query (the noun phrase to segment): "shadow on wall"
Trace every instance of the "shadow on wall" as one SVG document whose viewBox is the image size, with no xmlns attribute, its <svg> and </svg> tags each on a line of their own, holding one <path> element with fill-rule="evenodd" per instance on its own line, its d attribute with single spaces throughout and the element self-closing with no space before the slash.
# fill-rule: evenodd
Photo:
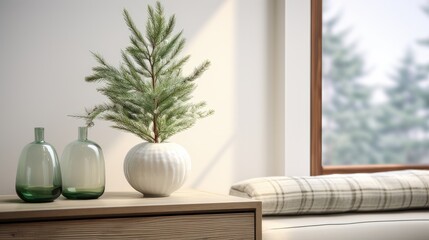
<svg viewBox="0 0 429 240">
<path fill-rule="evenodd" d="M 232 81 L 231 88 L 222 91 L 220 98 L 232 97 L 229 102 L 232 114 L 230 118 L 232 124 L 229 130 L 233 137 L 224 138 L 209 162 L 199 169 L 198 176 L 193 179 L 191 186 L 197 188 L 215 180 L 215 184 L 223 185 L 218 191 L 225 193 L 232 183 L 248 178 L 272 175 L 284 175 L 284 155 L 280 153 L 284 151 L 283 131 L 284 119 L 284 99 L 282 89 L 284 76 L 281 72 L 284 68 L 284 47 L 279 47 L 284 45 L 284 20 L 281 16 L 284 10 L 284 2 L 280 0 L 272 1 L 242 1 L 225 1 L 222 8 L 227 8 L 233 17 L 230 21 L 232 26 L 225 26 L 224 31 L 232 31 L 230 42 L 225 40 L 225 44 L 231 44 L 232 53 L 227 52 L 226 55 L 231 57 L 230 61 L 233 67 L 230 71 Z M 225 163 L 225 159 L 230 160 L 229 164 Z M 227 166 L 222 172 L 221 167 Z M 221 51 L 222 48 L 216 50 Z"/>
<path fill-rule="evenodd" d="M 236 61 L 235 77 L 236 91 L 234 104 L 236 120 L 235 132 L 237 136 L 236 157 L 234 161 L 235 182 L 245 179 L 250 178 L 284 174 L 283 156 L 279 153 L 285 149 L 282 143 L 284 116 L 284 108 L 281 88 L 283 79 L 280 72 L 284 69 L 284 65 L 276 64 L 276 61 L 282 61 L 284 54 L 278 46 L 284 45 L 284 24 L 279 16 L 284 10 L 284 2 L 280 0 L 273 1 L 262 1 L 257 4 L 249 5 L 247 1 L 236 1 L 235 30 L 236 37 L 235 41 Z M 279 143 L 281 149 L 277 148 Z M 260 45 L 258 48 L 255 43 Z"/>
<path fill-rule="evenodd" d="M 195 177 L 190 185 L 190 187 L 195 188 L 200 188 L 202 183 L 205 181 L 206 176 L 210 174 L 210 172 L 214 167 L 225 155 L 228 150 L 232 147 L 235 140 L 234 136 L 230 137 L 225 143 L 225 144 L 220 147 L 217 152 L 215 156 L 206 163 L 203 169 L 200 169 L 198 174 L 196 178 Z"/>
</svg>

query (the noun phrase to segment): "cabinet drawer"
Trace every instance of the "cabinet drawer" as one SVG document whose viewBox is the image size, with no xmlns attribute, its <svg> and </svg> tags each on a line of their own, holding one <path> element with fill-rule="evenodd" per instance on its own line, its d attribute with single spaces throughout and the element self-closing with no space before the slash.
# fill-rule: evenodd
<svg viewBox="0 0 429 240">
<path fill-rule="evenodd" d="M 243 212 L 241 213 L 218 213 L 173 215 L 157 216 L 135 217 L 111 218 L 48 221 L 0 224 L 0 239 L 8 239 L 12 238 L 21 239 L 119 239 L 154 239 L 158 240 L 165 239 L 171 240 L 176 239 L 255 239 L 255 216 L 253 212 Z"/>
</svg>

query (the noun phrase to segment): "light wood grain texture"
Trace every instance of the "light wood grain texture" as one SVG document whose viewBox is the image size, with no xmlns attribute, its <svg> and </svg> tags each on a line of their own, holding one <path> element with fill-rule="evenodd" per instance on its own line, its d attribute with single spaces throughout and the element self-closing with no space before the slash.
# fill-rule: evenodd
<svg viewBox="0 0 429 240">
<path fill-rule="evenodd" d="M 0 238 L 33 239 L 40 236 L 39 239 L 56 238 L 60 233 L 62 238 L 70 239 L 83 234 L 91 239 L 98 235 L 102 238 L 123 238 L 127 237 L 134 238 L 144 237 L 146 239 L 261 239 L 261 202 L 240 198 L 190 190 L 182 190 L 164 198 L 146 198 L 138 193 L 106 193 L 100 199 L 92 200 L 67 200 L 62 198 L 50 203 L 31 204 L 22 202 L 17 196 L 0 196 Z"/>
<path fill-rule="evenodd" d="M 50 222 L 20 223 L 4 224 L 0 225 L 0 239 L 97 239 L 160 239 L 224 239 L 254 239 L 255 234 L 254 229 L 254 215 L 251 213 L 235 213 L 231 214 L 203 214 L 187 215 L 165 216 L 156 216 L 140 218 L 114 218 L 91 220 L 69 220 Z"/>
</svg>

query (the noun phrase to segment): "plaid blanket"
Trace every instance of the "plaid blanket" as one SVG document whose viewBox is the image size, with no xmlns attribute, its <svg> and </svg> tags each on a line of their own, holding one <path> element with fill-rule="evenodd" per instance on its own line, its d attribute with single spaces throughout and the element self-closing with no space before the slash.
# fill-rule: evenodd
<svg viewBox="0 0 429 240">
<path fill-rule="evenodd" d="M 372 211 L 423 208 L 429 207 L 429 171 L 423 170 L 405 170 L 403 171 L 397 171 L 366 174 L 340 174 L 306 177 L 268 177 L 251 179 L 234 184 L 230 190 L 230 195 L 250 198 L 262 201 L 262 209 L 264 215 L 288 215 L 361 211 Z"/>
</svg>

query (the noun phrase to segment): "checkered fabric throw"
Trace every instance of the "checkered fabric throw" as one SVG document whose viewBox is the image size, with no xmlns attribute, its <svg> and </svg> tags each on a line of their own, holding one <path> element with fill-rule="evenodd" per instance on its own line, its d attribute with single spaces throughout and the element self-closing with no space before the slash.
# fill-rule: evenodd
<svg viewBox="0 0 429 240">
<path fill-rule="evenodd" d="M 402 171 L 397 171 L 366 174 L 340 174 L 306 177 L 268 177 L 251 179 L 237 183 L 230 188 L 230 195 L 250 198 L 262 201 L 262 210 L 264 215 L 286 215 L 330 213 L 361 211 L 373 211 L 420 208 L 425 208 L 429 206 L 429 171 L 421 170 L 406 170 Z"/>
</svg>

